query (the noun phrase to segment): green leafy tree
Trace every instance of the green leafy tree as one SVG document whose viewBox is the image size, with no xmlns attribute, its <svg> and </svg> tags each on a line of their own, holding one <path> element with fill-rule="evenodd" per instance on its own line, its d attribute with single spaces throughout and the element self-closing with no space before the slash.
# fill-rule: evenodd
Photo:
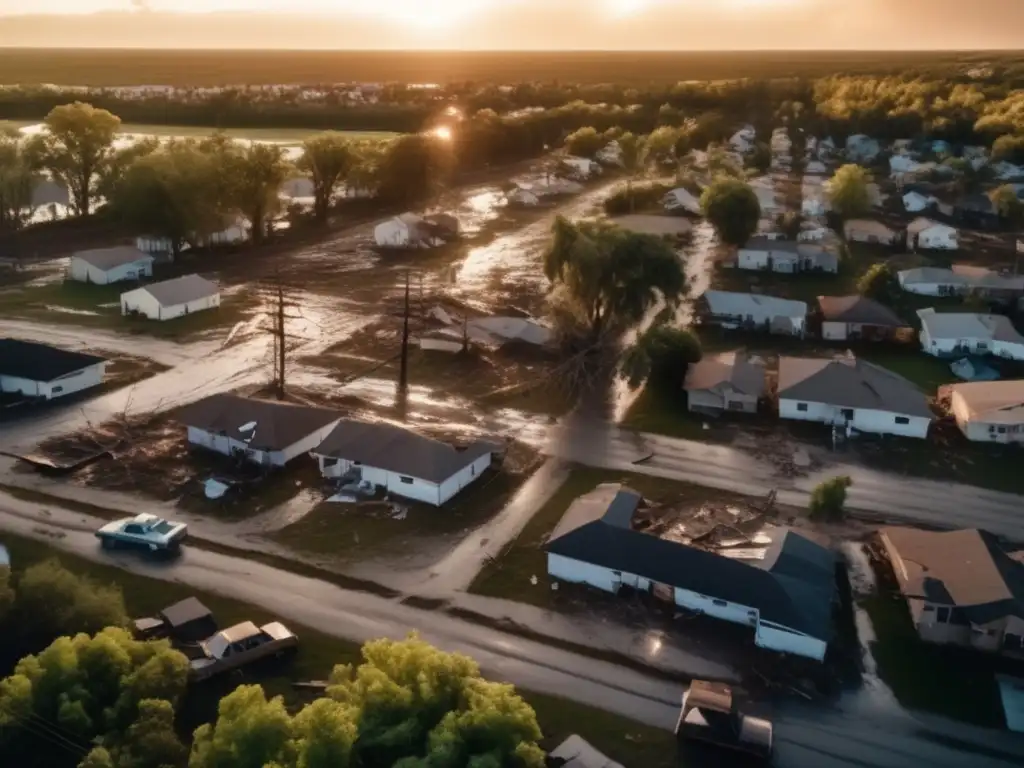
<svg viewBox="0 0 1024 768">
<path fill-rule="evenodd" d="M 0 754 L 17 756 L 19 766 L 53 768 L 67 764 L 69 756 L 76 757 L 68 745 L 102 744 L 116 760 L 116 746 L 124 745 L 126 758 L 134 761 L 155 754 L 167 754 L 168 728 L 172 734 L 173 709 L 185 690 L 189 661 L 165 641 L 137 642 L 122 628 L 108 628 L 94 636 L 83 634 L 59 638 L 39 654 L 23 657 L 10 676 L 0 681 Z M 123 768 L 142 768 L 139 762 L 128 762 Z M 157 736 L 153 742 L 146 742 L 151 728 Z M 154 699 L 164 700 L 162 704 L 142 703 Z M 132 725 L 142 721 L 143 727 L 133 730 Z M 52 737 L 52 732 L 60 733 L 61 741 Z M 84 746 L 78 758 L 86 757 Z M 32 727 L 35 722 L 49 727 Z"/>
<path fill-rule="evenodd" d="M 645 157 L 647 164 L 662 167 L 673 166 L 677 163 L 676 147 L 679 131 L 675 128 L 668 126 L 661 126 L 648 135 L 644 143 Z"/>
<path fill-rule="evenodd" d="M 701 206 L 705 216 L 714 227 L 721 241 L 730 245 L 741 246 L 747 242 L 757 229 L 761 214 L 760 204 L 755 193 L 748 184 L 737 179 L 727 178 L 719 178 L 705 189 L 701 197 Z"/>
<path fill-rule="evenodd" d="M 566 152 L 571 155 L 589 158 L 594 158 L 599 151 L 609 143 L 609 139 L 592 127 L 583 127 L 573 132 L 566 138 L 565 145 Z"/>
<path fill-rule="evenodd" d="M 891 267 L 884 263 L 878 263 L 871 266 L 867 271 L 858 281 L 857 290 L 860 295 L 885 303 L 890 303 L 894 298 L 896 287 L 896 280 L 895 275 Z"/>
<path fill-rule="evenodd" d="M 636 177 L 641 173 L 643 164 L 644 142 L 641 138 L 630 132 L 625 132 L 617 139 L 621 153 L 622 167 L 626 174 L 626 194 L 629 199 L 629 212 L 635 211 L 635 202 L 633 198 L 633 184 Z"/>
<path fill-rule="evenodd" d="M 761 173 L 767 173 L 771 166 L 772 154 L 769 145 L 763 142 L 757 142 L 746 158 L 746 162 L 749 167 Z"/>
<path fill-rule="evenodd" d="M 21 228 L 33 214 L 33 193 L 35 185 L 39 179 L 39 161 L 37 156 L 29 151 L 28 144 L 15 129 L 5 130 L 0 128 L 0 230 L 13 230 Z"/>
<path fill-rule="evenodd" d="M 265 237 L 271 217 L 280 209 L 279 189 L 289 175 L 290 167 L 285 157 L 283 148 L 276 144 L 252 143 L 243 147 L 237 145 L 228 155 L 226 166 L 232 186 L 232 196 L 236 207 L 250 223 L 250 236 L 254 242 L 261 242 Z"/>
<path fill-rule="evenodd" d="M 997 162 L 1003 161 L 1019 165 L 1024 165 L 1024 134 L 999 136 L 993 144 L 991 155 L 993 160 Z"/>
<path fill-rule="evenodd" d="M 267 699 L 262 688 L 257 685 L 246 685 L 238 688 L 219 702 L 217 722 L 200 726 L 195 732 L 189 763 L 189 768 L 250 768 L 271 765 L 286 767 L 294 766 L 293 726 L 291 717 L 285 707 L 281 697 Z M 346 768 L 347 763 L 341 763 L 337 768 Z"/>
<path fill-rule="evenodd" d="M 844 518 L 847 490 L 852 484 L 851 478 L 847 476 L 836 476 L 817 485 L 812 492 L 809 508 L 809 512 L 812 519 L 836 522 Z"/>
<path fill-rule="evenodd" d="M 184 765 L 188 752 L 175 731 L 175 710 L 171 702 L 163 699 L 144 699 L 138 702 L 138 713 L 134 721 L 117 741 L 113 751 L 113 768 L 173 768 Z"/>
<path fill-rule="evenodd" d="M 92 748 L 85 758 L 79 763 L 78 768 L 119 768 L 115 764 L 114 759 L 110 752 L 104 747 L 98 747 Z"/>
<path fill-rule="evenodd" d="M 11 574 L 9 566 L 5 565 L 0 565 L 0 626 L 7 617 L 13 606 L 16 596 L 11 581 Z M 4 551 L 0 549 L 0 555 Z"/>
<path fill-rule="evenodd" d="M 170 240 L 173 252 L 177 255 L 186 243 L 201 244 L 211 234 L 221 229 L 228 211 L 226 201 L 218 198 L 222 176 L 226 171 L 220 165 L 218 156 L 201 151 L 194 142 L 173 142 L 156 152 L 137 160 L 128 168 L 113 195 L 112 204 L 125 223 L 136 232 L 164 237 Z"/>
<path fill-rule="evenodd" d="M 120 119 L 108 111 L 81 102 L 54 107 L 44 120 L 47 131 L 39 135 L 33 145 L 33 149 L 42 165 L 71 192 L 72 207 L 77 215 L 88 217 L 96 191 L 96 184 L 106 171 L 114 153 L 113 143 L 120 125 Z"/>
<path fill-rule="evenodd" d="M 159 140 L 155 138 L 149 138 L 136 141 L 129 145 L 112 151 L 103 169 L 99 174 L 96 183 L 96 194 L 109 201 L 117 195 L 120 186 L 130 168 L 139 160 L 157 151 L 161 145 Z"/>
<path fill-rule="evenodd" d="M 700 340 L 691 331 L 662 324 L 653 326 L 638 337 L 635 343 L 625 350 L 620 361 L 620 371 L 631 387 L 636 388 L 646 380 L 649 385 L 661 387 L 668 391 L 679 391 L 689 365 L 700 361 L 702 354 Z"/>
<path fill-rule="evenodd" d="M 439 137 L 428 134 L 413 134 L 400 137 L 389 144 L 380 158 L 378 165 L 378 185 L 380 198 L 387 203 L 405 205 L 434 202 L 439 199 L 448 186 L 453 168 L 453 156 L 451 144 Z"/>
<path fill-rule="evenodd" d="M 686 280 L 680 260 L 672 248 L 662 238 L 627 231 L 606 223 L 592 222 L 572 223 L 559 216 L 554 224 L 552 242 L 544 257 L 544 273 L 565 300 L 577 309 L 590 339 L 595 341 L 608 331 L 615 331 L 640 320 L 661 295 L 670 305 L 675 305 L 686 291 Z"/>
<path fill-rule="evenodd" d="M 872 208 L 869 184 L 873 181 L 870 172 L 861 166 L 854 164 L 848 164 L 839 168 L 833 177 L 828 183 L 826 192 L 833 210 L 837 214 L 844 219 L 855 218 L 867 214 Z"/>
<path fill-rule="evenodd" d="M 1024 224 L 1024 204 L 1018 196 L 1013 185 L 1006 184 L 998 187 L 988 193 L 998 215 L 1006 221 L 1011 227 L 1018 227 Z"/>
<path fill-rule="evenodd" d="M 330 131 L 308 138 L 303 144 L 303 152 L 298 167 L 310 174 L 313 183 L 314 201 L 314 213 L 317 221 L 326 221 L 329 209 L 338 185 L 347 178 L 357 159 L 350 141 L 343 133 Z"/>
</svg>

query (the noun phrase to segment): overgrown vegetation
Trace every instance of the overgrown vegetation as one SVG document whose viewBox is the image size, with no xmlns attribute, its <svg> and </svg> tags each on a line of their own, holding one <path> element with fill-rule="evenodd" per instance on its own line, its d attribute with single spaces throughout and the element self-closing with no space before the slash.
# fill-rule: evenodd
<svg viewBox="0 0 1024 768">
<path fill-rule="evenodd" d="M 836 476 L 817 485 L 812 492 L 809 504 L 809 512 L 812 519 L 830 522 L 836 522 L 842 520 L 845 515 L 845 506 L 848 488 L 852 485 L 852 479 L 847 476 Z"/>
</svg>

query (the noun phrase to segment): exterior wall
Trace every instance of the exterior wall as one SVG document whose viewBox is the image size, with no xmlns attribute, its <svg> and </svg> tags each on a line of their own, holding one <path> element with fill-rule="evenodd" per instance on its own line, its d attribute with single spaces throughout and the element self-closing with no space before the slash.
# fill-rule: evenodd
<svg viewBox="0 0 1024 768">
<path fill-rule="evenodd" d="M 280 452 L 284 464 L 303 454 L 308 453 L 320 445 L 338 424 L 338 419 L 315 431 Z"/>
<path fill-rule="evenodd" d="M 880 434 L 893 434 L 907 437 L 926 438 L 931 419 L 923 417 L 905 416 L 886 411 L 867 409 L 853 409 L 853 419 L 849 422 L 850 426 L 859 431 Z M 842 408 L 829 404 L 799 401 L 780 397 L 779 406 L 780 418 L 793 420 L 810 421 L 832 425 L 842 425 L 847 423 L 841 412 Z M 895 422 L 896 417 L 909 419 L 909 424 L 899 424 Z M 800 404 L 807 406 L 805 411 L 797 409 Z"/>
<path fill-rule="evenodd" d="M 822 335 L 824 339 L 833 340 L 846 340 L 848 333 L 848 325 L 842 322 L 826 321 L 822 323 Z"/>
<path fill-rule="evenodd" d="M 220 295 L 219 293 L 212 296 L 204 297 L 188 303 L 171 306 L 170 307 L 158 306 L 156 317 L 150 319 L 168 320 L 177 318 L 192 313 L 209 309 L 215 308 L 220 306 Z"/>
<path fill-rule="evenodd" d="M 941 249 L 952 250 L 958 248 L 957 235 L 955 231 L 951 231 L 941 228 L 935 228 L 922 231 L 917 238 L 917 245 L 919 248 L 932 249 Z"/>
<path fill-rule="evenodd" d="M 402 247 L 410 244 L 410 236 L 408 228 L 402 223 L 395 220 L 391 220 L 380 224 L 375 228 L 374 233 L 375 240 L 378 245 L 386 247 Z"/>
<path fill-rule="evenodd" d="M 492 460 L 492 454 L 488 453 L 480 457 L 440 484 L 440 493 L 439 500 L 442 505 L 453 497 L 466 487 L 477 480 L 490 465 Z"/>
<path fill-rule="evenodd" d="M 127 315 L 133 312 L 137 312 L 151 319 L 158 319 L 160 311 L 159 305 L 154 297 L 143 289 L 137 289 L 121 294 L 120 300 L 122 315 Z"/>
<path fill-rule="evenodd" d="M 962 422 L 959 415 L 954 414 L 957 418 L 957 422 L 966 437 L 971 441 L 1003 444 L 1024 443 L 1024 425 L 991 424 L 981 421 L 968 420 Z"/>
<path fill-rule="evenodd" d="M 215 434 L 192 426 L 187 427 L 187 438 L 189 443 L 228 456 L 236 452 L 243 452 L 251 463 L 261 466 L 283 467 L 290 461 L 300 455 L 308 452 L 320 444 L 333 429 L 337 421 L 313 433 L 283 450 L 269 451 L 253 450 L 244 442 L 225 435 Z"/>
<path fill-rule="evenodd" d="M 28 397 L 41 397 L 49 400 L 70 395 L 99 385 L 102 381 L 105 372 L 106 362 L 95 364 L 55 379 L 49 382 L 42 382 L 10 376 L 0 376 L 0 392 L 9 393 L 19 392 Z"/>
<path fill-rule="evenodd" d="M 757 398 L 736 391 L 730 388 L 723 392 L 712 390 L 687 390 L 688 400 L 688 409 L 692 411 L 696 408 L 707 410 L 715 410 L 748 413 L 755 413 L 757 408 Z"/>
<path fill-rule="evenodd" d="M 959 287 L 955 287 L 951 285 L 935 283 L 920 283 L 900 284 L 904 291 L 919 295 L 934 296 L 940 296 L 951 295 L 960 291 Z"/>
<path fill-rule="evenodd" d="M 69 265 L 68 276 L 72 279 L 79 281 L 102 285 L 128 280 L 133 280 L 143 277 L 152 275 L 152 261 L 147 259 L 120 265 L 109 270 L 104 271 L 79 258 L 72 257 Z"/>
<path fill-rule="evenodd" d="M 737 264 L 740 269 L 767 269 L 768 263 L 769 253 L 765 251 L 742 248 L 737 252 Z"/>
<path fill-rule="evenodd" d="M 758 646 L 771 650 L 803 656 L 820 661 L 824 660 L 828 645 L 825 641 L 788 630 L 777 625 L 770 625 L 762 621 L 758 625 L 755 635 L 755 642 Z"/>
<path fill-rule="evenodd" d="M 677 605 L 720 619 L 734 623 L 756 627 L 758 614 L 757 610 L 742 605 L 734 604 L 677 587 L 675 591 L 675 601 Z"/>
<path fill-rule="evenodd" d="M 548 574 L 555 578 L 569 583 L 586 584 L 613 594 L 618 592 L 622 582 L 621 575 L 609 569 L 552 553 L 547 553 Z"/>
<path fill-rule="evenodd" d="M 1015 343 L 972 338 L 932 338 L 925 328 L 921 328 L 920 339 L 923 351 L 933 355 L 951 355 L 965 353 L 982 355 L 991 354 L 1006 358 L 1018 360 L 1024 360 L 1024 345 Z"/>
</svg>

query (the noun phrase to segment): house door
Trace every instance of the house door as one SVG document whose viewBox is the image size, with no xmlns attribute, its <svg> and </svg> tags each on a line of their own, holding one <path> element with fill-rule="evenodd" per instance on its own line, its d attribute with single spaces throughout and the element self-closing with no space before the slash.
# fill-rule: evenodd
<svg viewBox="0 0 1024 768">
<path fill-rule="evenodd" d="M 853 421 L 854 417 L 854 409 L 840 409 L 840 415 L 844 422 L 848 424 Z"/>
</svg>

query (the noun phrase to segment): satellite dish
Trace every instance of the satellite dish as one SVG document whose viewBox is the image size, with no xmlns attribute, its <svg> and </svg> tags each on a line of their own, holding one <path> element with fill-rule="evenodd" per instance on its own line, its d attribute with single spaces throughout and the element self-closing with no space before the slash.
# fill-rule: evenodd
<svg viewBox="0 0 1024 768">
<path fill-rule="evenodd" d="M 250 421 L 243 425 L 238 428 L 238 431 L 243 432 L 247 432 L 254 431 L 257 425 L 257 421 Z"/>
</svg>

